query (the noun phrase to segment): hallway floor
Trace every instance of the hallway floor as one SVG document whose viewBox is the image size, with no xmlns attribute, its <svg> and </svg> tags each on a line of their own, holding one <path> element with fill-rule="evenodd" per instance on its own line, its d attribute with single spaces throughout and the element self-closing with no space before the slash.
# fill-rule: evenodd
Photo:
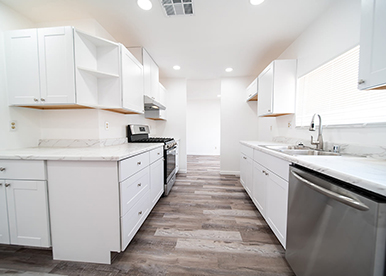
<svg viewBox="0 0 386 276">
<path fill-rule="evenodd" d="M 14 271 L 31 271 L 39 274 L 17 274 L 21 275 L 45 275 L 49 274 L 72 275 L 256 275 L 268 276 L 294 275 L 284 257 L 284 250 L 259 213 L 239 182 L 239 178 L 234 176 L 223 176 L 219 174 L 220 168 L 219 156 L 188 156 L 188 174 L 178 174 L 177 180 L 169 196 L 161 198 L 139 231 L 125 251 L 117 256 L 112 265 L 89 264 L 60 261 L 52 261 L 52 250 L 43 250 L 0 245 L 0 274 L 4 274 Z"/>
</svg>

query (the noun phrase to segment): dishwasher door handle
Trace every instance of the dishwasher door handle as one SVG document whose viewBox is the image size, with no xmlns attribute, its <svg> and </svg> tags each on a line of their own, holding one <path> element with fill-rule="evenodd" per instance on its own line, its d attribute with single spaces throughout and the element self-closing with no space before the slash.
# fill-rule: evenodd
<svg viewBox="0 0 386 276">
<path fill-rule="evenodd" d="M 300 181 L 307 185 L 312 189 L 326 196 L 336 200 L 342 203 L 350 206 L 354 208 L 362 211 L 366 211 L 369 210 L 369 207 L 359 201 L 343 195 L 336 193 L 324 188 L 317 185 L 302 177 L 295 172 L 292 171 L 291 174 Z"/>
</svg>

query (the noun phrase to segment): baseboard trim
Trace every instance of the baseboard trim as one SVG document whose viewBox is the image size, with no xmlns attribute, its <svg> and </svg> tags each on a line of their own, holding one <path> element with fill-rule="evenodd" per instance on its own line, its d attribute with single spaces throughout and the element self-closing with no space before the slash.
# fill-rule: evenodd
<svg viewBox="0 0 386 276">
<path fill-rule="evenodd" d="M 220 171 L 220 175 L 231 175 L 240 176 L 240 171 Z"/>
<path fill-rule="evenodd" d="M 178 173 L 182 173 L 186 174 L 187 173 L 187 169 L 179 169 Z"/>
</svg>

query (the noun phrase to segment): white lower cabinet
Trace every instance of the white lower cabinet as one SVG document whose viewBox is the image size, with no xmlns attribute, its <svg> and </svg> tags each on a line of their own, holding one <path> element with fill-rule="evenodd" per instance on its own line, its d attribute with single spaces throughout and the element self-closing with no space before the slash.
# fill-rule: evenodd
<svg viewBox="0 0 386 276">
<path fill-rule="evenodd" d="M 240 176 L 240 181 L 256 206 L 284 248 L 286 248 L 287 209 L 288 195 L 288 184 L 289 162 L 288 162 L 276 157 L 242 145 Z M 242 153 L 247 153 L 251 151 L 253 151 L 253 159 Z M 249 164 L 248 160 L 249 160 L 253 163 Z"/>
<path fill-rule="evenodd" d="M 288 190 L 288 182 L 278 176 L 272 172 L 268 170 L 267 175 L 266 208 L 265 217 L 267 222 L 284 248 L 286 248 L 287 216 Z"/>
<path fill-rule="evenodd" d="M 164 165 L 163 158 L 160 158 L 152 164 L 150 166 L 150 184 L 151 182 L 150 188 L 151 208 L 153 208 L 158 201 L 159 199 L 162 195 L 164 191 Z"/>
<path fill-rule="evenodd" d="M 5 182 L 4 180 L 0 180 L 0 244 L 8 244 L 10 243 L 9 236 L 8 217 L 7 206 L 6 197 L 5 186 Z"/>
<path fill-rule="evenodd" d="M 18 245 L 42 247 L 51 247 L 48 204 L 47 187 L 47 182 L 44 180 L 45 176 L 45 167 L 43 161 L 29 161 L 1 160 L 0 163 L 2 171 L 0 177 L 8 177 L 0 181 L 0 243 Z M 38 180 L 24 180 L 24 178 L 28 178 L 32 179 L 38 175 L 43 176 Z M 19 179 L 13 173 L 20 171 Z M 31 167 L 29 170 L 24 168 Z M 38 169 L 33 171 L 31 168 Z"/>
<path fill-rule="evenodd" d="M 259 163 L 255 162 L 253 162 L 253 195 L 252 199 L 254 203 L 262 215 L 265 216 L 266 214 L 266 204 L 267 184 L 267 178 L 265 174 L 266 172 L 264 168 Z"/>
</svg>

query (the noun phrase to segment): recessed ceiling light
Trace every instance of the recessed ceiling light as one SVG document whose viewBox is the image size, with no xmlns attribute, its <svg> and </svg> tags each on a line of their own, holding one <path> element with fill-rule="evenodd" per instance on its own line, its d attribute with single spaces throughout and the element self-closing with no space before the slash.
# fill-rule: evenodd
<svg viewBox="0 0 386 276">
<path fill-rule="evenodd" d="M 150 0 L 137 0 L 137 3 L 140 8 L 144 10 L 150 10 L 152 8 L 152 4 Z"/>
<path fill-rule="evenodd" d="M 182 68 L 180 66 L 176 65 L 172 67 L 174 68 L 172 69 L 176 70 L 180 70 Z"/>
<path fill-rule="evenodd" d="M 233 68 L 226 68 L 225 71 L 228 72 L 232 72 L 233 70 Z"/>
<path fill-rule="evenodd" d="M 250 3 L 253 5 L 259 5 L 265 1 L 263 0 L 250 0 Z"/>
<path fill-rule="evenodd" d="M 222 95 L 217 95 L 218 98 L 222 97 L 220 96 Z"/>
</svg>

